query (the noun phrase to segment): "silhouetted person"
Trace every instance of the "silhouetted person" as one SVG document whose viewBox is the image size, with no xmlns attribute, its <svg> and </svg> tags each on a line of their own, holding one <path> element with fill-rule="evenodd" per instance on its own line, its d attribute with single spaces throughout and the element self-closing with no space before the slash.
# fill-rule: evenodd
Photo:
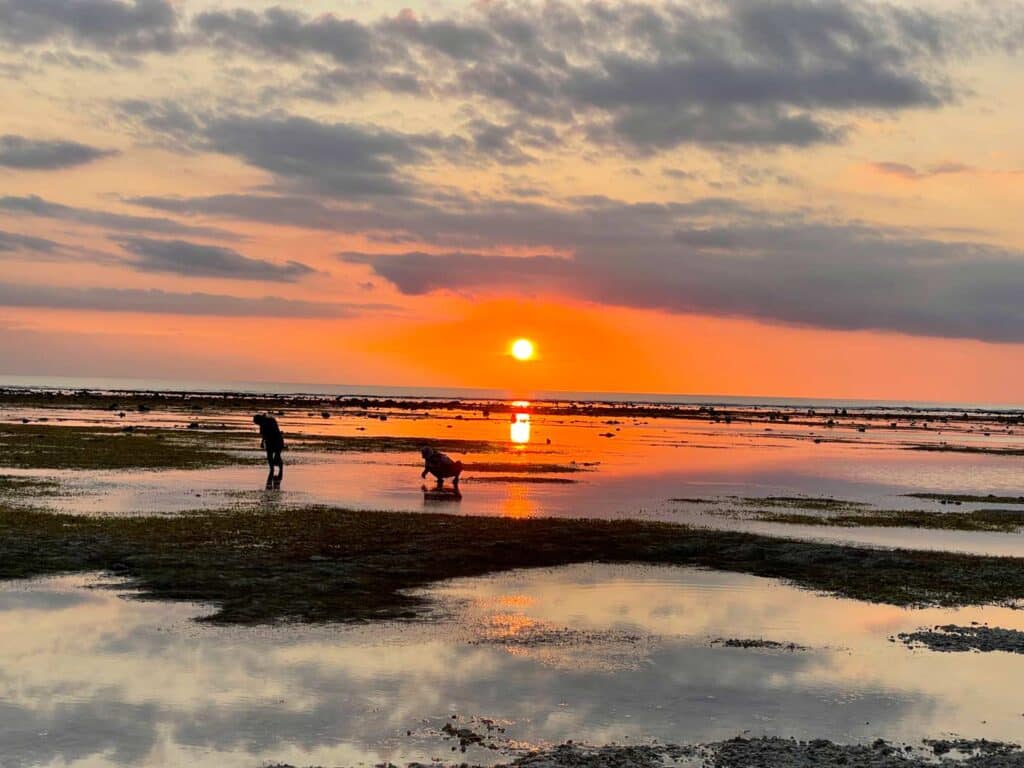
<svg viewBox="0 0 1024 768">
<path fill-rule="evenodd" d="M 261 447 L 266 450 L 269 472 L 266 485 L 267 488 L 279 488 L 283 477 L 283 465 L 282 452 L 284 448 L 284 438 L 275 418 L 268 415 L 254 415 L 253 422 L 259 426 L 261 437 Z M 279 473 L 275 479 L 274 466 L 278 467 Z"/>
<path fill-rule="evenodd" d="M 444 479 L 449 477 L 453 478 L 453 487 L 457 492 L 459 487 L 459 478 L 463 469 L 462 461 L 456 461 L 432 447 L 425 447 L 420 451 L 426 465 L 420 476 L 425 479 L 428 473 L 435 475 L 438 490 L 443 487 Z"/>
</svg>

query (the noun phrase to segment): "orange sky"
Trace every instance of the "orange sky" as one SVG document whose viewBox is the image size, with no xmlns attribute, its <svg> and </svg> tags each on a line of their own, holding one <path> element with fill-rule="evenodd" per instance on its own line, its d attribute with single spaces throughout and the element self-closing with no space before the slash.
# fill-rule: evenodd
<svg viewBox="0 0 1024 768">
<path fill-rule="evenodd" d="M 284 18 L 256 0 L 167 2 L 164 15 L 135 14 L 135 0 L 113 0 L 123 12 L 103 32 L 55 12 L 13 22 L 0 36 L 0 95 L 7 107 L 0 121 L 0 374 L 492 388 L 519 394 L 551 390 L 768 395 L 1019 403 L 1024 317 L 1017 300 L 1024 287 L 1024 151 L 1019 142 L 1024 69 L 990 17 L 941 0 L 900 3 L 933 19 L 949 53 L 931 52 L 883 6 L 859 2 L 812 17 L 810 3 L 791 5 L 809 26 L 783 25 L 779 39 L 756 36 L 782 17 L 763 4 L 653 4 L 663 37 L 628 23 L 641 7 L 612 2 L 613 25 L 589 3 L 536 4 L 408 3 L 284 2 Z M 509 341 L 522 335 L 537 342 L 538 359 L 520 364 L 508 357 Z M 535 37 L 511 38 L 512 20 Z M 717 54 L 699 47 L 700 39 L 718 40 Z M 699 78 L 684 68 L 700 59 Z"/>
</svg>

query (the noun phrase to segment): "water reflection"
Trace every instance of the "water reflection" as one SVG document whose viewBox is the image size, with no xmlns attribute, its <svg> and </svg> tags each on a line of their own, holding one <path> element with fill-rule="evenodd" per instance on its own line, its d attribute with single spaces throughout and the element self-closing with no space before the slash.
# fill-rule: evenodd
<svg viewBox="0 0 1024 768">
<path fill-rule="evenodd" d="M 985 621 L 997 626 L 1024 628 L 1024 614 L 1007 609 L 911 610 L 825 598 L 760 578 L 692 570 L 597 565 L 510 573 L 486 579 L 456 580 L 427 593 L 441 604 L 437 623 L 378 624 L 362 627 L 217 628 L 190 622 L 200 609 L 181 603 L 149 603 L 123 599 L 113 591 L 84 589 L 82 578 L 59 578 L 0 585 L 0 753 L 12 766 L 37 764 L 247 766 L 273 761 L 300 765 L 427 761 L 449 750 L 436 731 L 453 714 L 496 718 L 508 727 L 508 738 L 532 744 L 574 739 L 600 743 L 645 739 L 705 741 L 749 733 L 869 742 L 878 737 L 912 740 L 954 732 L 971 737 L 1018 740 L 1024 661 L 1012 654 L 946 654 L 909 650 L 887 641 L 888 635 L 923 625 Z M 754 637 L 806 644 L 812 650 L 794 653 L 710 647 L 714 637 Z M 502 761 L 505 756 L 482 751 L 465 756 L 470 763 Z"/>
<path fill-rule="evenodd" d="M 868 430 L 802 424 L 699 421 L 651 417 L 606 419 L 587 412 L 560 414 L 537 413 L 538 403 L 509 401 L 511 420 L 480 418 L 480 408 L 422 413 L 403 410 L 386 413 L 346 411 L 325 420 L 317 413 L 292 408 L 279 418 L 290 437 L 289 485 L 278 492 L 240 494 L 252 484 L 253 464 L 194 470 L 96 472 L 84 470 L 4 470 L 5 474 L 33 474 L 56 478 L 63 486 L 57 494 L 33 497 L 33 503 L 77 513 L 126 514 L 220 508 L 243 500 L 264 504 L 323 504 L 359 509 L 417 510 L 425 504 L 414 468 L 420 461 L 414 451 L 382 450 L 372 441 L 404 437 L 411 446 L 435 439 L 446 453 L 469 464 L 488 463 L 503 465 L 500 472 L 466 471 L 470 492 L 458 508 L 459 513 L 554 516 L 637 517 L 826 540 L 1024 556 L 1024 535 L 936 530 L 803 527 L 737 520 L 714 513 L 732 504 L 731 496 L 828 496 L 872 504 L 881 509 L 921 508 L 944 511 L 937 503 L 905 496 L 909 493 L 938 492 L 1024 496 L 1018 457 L 906 449 L 911 445 L 954 438 L 922 429 Z M 247 418 L 214 408 L 200 414 L 170 410 L 128 415 L 129 426 L 179 428 L 195 420 L 214 430 L 241 430 L 239 460 L 263 459 Z M 44 417 L 70 425 L 111 426 L 122 421 L 106 411 L 8 409 L 0 419 Z M 1024 450 L 1024 436 L 993 431 L 992 437 L 960 431 L 954 439 L 1007 450 Z M 368 440 L 367 451 L 319 451 L 302 441 L 311 437 Z M 542 471 L 543 465 L 582 468 L 576 473 Z M 487 443 L 489 451 L 476 451 L 469 442 Z"/>
<path fill-rule="evenodd" d="M 512 414 L 510 421 L 510 439 L 513 443 L 521 445 L 529 443 L 531 432 L 530 413 L 522 412 Z"/>
<path fill-rule="evenodd" d="M 500 507 L 502 516 L 514 518 L 525 518 L 537 516 L 537 502 L 531 498 L 530 488 L 525 483 L 509 483 Z"/>
</svg>

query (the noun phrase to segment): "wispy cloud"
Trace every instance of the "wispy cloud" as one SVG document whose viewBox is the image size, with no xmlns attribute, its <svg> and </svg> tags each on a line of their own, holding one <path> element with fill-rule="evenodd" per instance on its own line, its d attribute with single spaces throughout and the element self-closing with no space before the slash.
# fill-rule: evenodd
<svg viewBox="0 0 1024 768">
<path fill-rule="evenodd" d="M 390 310 L 387 305 L 319 302 L 268 296 L 256 298 L 197 292 L 175 292 L 156 289 L 81 288 L 49 285 L 34 285 L 0 282 L 0 306 L 15 307 L 38 307 L 109 312 L 236 317 L 330 318 L 352 317 L 367 312 Z"/>
<path fill-rule="evenodd" d="M 229 279 L 292 282 L 316 272 L 306 264 L 290 260 L 282 264 L 247 257 L 231 249 L 176 240 L 168 241 L 137 237 L 120 239 L 120 245 L 135 257 L 130 263 L 133 268 L 141 271 L 170 273 L 194 277 L 211 277 Z"/>
<path fill-rule="evenodd" d="M 86 164 L 102 158 L 118 155 L 117 150 L 101 149 L 72 141 L 31 139 L 26 137 L 8 134 L 0 137 L 0 166 L 21 170 L 58 170 Z"/>
<path fill-rule="evenodd" d="M 124 232 L 145 232 L 157 234 L 194 236 L 225 240 L 241 240 L 241 235 L 219 228 L 185 224 L 166 218 L 134 215 L 70 206 L 50 201 L 35 195 L 0 197 L 0 212 L 15 216 L 27 216 L 65 221 L 85 226 Z"/>
</svg>

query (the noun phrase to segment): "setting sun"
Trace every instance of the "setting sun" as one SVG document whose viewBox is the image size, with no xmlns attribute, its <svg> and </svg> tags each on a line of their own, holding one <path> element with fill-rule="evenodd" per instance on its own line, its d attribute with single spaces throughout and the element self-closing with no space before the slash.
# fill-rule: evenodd
<svg viewBox="0 0 1024 768">
<path fill-rule="evenodd" d="M 534 344 L 528 339 L 522 338 L 515 341 L 512 345 L 511 352 L 513 357 L 521 361 L 525 361 L 534 357 Z"/>
</svg>

